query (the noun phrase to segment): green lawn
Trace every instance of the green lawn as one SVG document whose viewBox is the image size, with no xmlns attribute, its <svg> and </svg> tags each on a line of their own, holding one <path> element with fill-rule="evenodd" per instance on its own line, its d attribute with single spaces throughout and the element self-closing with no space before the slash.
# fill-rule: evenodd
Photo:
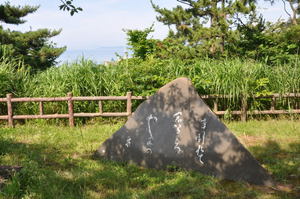
<svg viewBox="0 0 300 199">
<path fill-rule="evenodd" d="M 97 198 L 186 198 L 226 198 L 231 199 L 250 198 L 269 199 L 288 198 L 293 199 L 300 198 L 300 120 L 271 120 L 267 121 L 250 121 L 246 123 L 238 122 L 227 123 L 227 126 L 231 129 L 253 154 L 272 174 L 279 185 L 275 189 L 216 179 L 196 172 L 180 171 L 161 171 L 153 170 L 101 160 L 93 160 L 91 156 L 100 144 L 124 123 L 88 125 L 72 129 L 68 127 L 50 125 L 34 124 L 20 125 L 13 129 L 0 127 L 0 165 L 19 165 L 24 167 L 21 172 L 14 176 L 12 180 L 6 181 L 0 192 L 0 198 L 48 198 L 54 199 Z"/>
</svg>

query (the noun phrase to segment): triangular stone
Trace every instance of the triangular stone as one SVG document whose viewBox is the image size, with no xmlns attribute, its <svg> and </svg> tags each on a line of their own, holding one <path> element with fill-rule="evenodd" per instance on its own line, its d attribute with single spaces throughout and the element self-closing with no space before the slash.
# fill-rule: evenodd
<svg viewBox="0 0 300 199">
<path fill-rule="evenodd" d="M 269 174 L 218 118 L 210 109 L 200 97 L 191 83 L 187 78 L 178 78 L 159 89 L 157 93 L 152 96 L 140 105 L 125 125 L 104 142 L 96 152 L 96 156 L 117 161 L 123 161 L 150 168 L 160 169 L 164 169 L 171 165 L 177 166 L 185 169 L 198 171 L 202 173 L 225 179 L 240 181 L 244 181 L 252 184 L 272 186 L 273 182 Z"/>
</svg>

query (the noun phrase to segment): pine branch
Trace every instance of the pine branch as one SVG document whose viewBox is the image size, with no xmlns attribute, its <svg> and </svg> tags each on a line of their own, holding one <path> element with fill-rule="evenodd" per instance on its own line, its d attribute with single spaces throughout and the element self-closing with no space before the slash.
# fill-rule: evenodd
<svg viewBox="0 0 300 199">
<path fill-rule="evenodd" d="M 177 0 L 178 2 L 189 6 L 192 6 L 191 2 L 189 2 L 185 0 Z"/>
<path fill-rule="evenodd" d="M 12 6 L 8 3 L 3 4 L 5 5 L 0 5 L 0 21 L 10 24 L 17 24 L 15 25 L 21 24 L 26 22 L 26 21 L 21 19 L 21 18 L 26 16 L 31 13 L 35 12 L 39 7 L 40 6 L 22 6 L 24 7 L 18 6 Z"/>
</svg>

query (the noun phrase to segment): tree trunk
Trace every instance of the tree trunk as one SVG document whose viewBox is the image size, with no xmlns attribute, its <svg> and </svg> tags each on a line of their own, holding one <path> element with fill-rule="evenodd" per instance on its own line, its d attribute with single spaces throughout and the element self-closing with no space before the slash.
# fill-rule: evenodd
<svg viewBox="0 0 300 199">
<path fill-rule="evenodd" d="M 293 25 L 297 25 L 298 24 L 297 21 L 297 9 L 294 7 L 293 2 L 292 0 L 288 0 L 290 5 L 290 7 L 293 13 L 292 14 L 291 20 Z"/>
<path fill-rule="evenodd" d="M 222 33 L 221 31 L 221 38 L 220 49 L 221 53 L 224 53 L 225 43 L 225 32 L 223 31 L 226 31 L 221 29 Z M 225 0 L 222 0 L 222 16 L 221 16 L 224 21 L 225 24 L 226 22 L 226 17 L 225 4 Z"/>
</svg>

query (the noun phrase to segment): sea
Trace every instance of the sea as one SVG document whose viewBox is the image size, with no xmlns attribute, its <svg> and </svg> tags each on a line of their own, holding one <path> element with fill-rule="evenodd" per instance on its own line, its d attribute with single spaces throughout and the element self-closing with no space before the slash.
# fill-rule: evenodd
<svg viewBox="0 0 300 199">
<path fill-rule="evenodd" d="M 99 47 L 91 49 L 85 49 L 69 50 L 67 49 L 58 59 L 58 65 L 66 63 L 66 62 L 70 63 L 83 59 L 81 58 L 92 60 L 97 63 L 100 64 L 107 62 L 115 61 L 125 57 L 130 57 L 131 53 L 127 46 L 108 46 L 104 47 Z"/>
</svg>

